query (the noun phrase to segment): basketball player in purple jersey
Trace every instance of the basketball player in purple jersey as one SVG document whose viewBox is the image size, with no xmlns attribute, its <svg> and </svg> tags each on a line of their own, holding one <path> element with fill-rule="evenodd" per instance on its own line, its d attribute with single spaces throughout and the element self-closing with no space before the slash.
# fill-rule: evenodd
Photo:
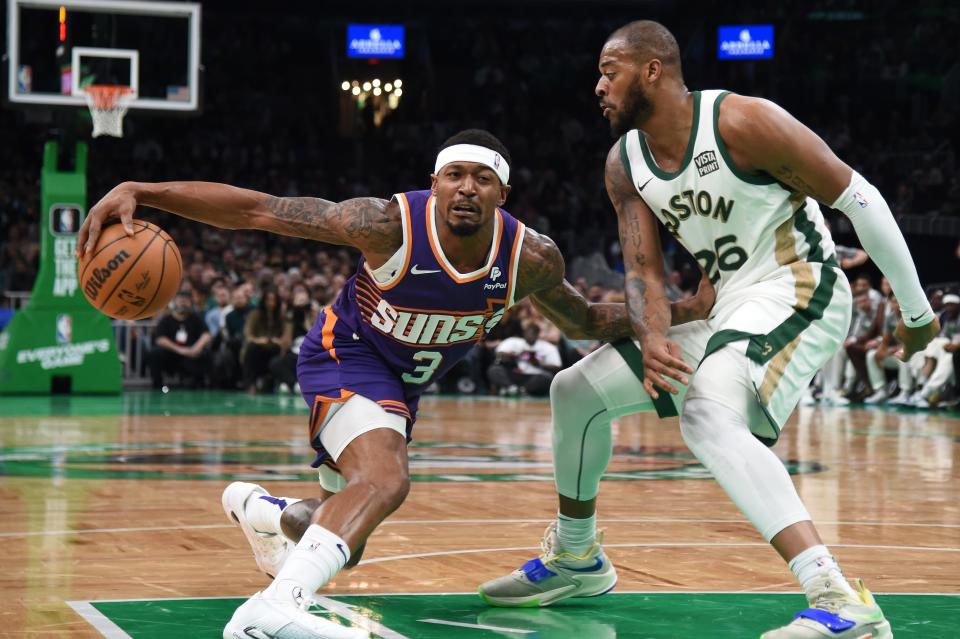
<svg viewBox="0 0 960 639">
<path fill-rule="evenodd" d="M 363 254 L 356 274 L 348 281 L 336 301 L 325 309 L 299 350 L 298 380 L 311 411 L 309 432 L 323 489 L 320 499 L 275 498 L 260 486 L 235 481 L 223 493 L 224 511 L 240 526 L 252 546 L 257 564 L 275 580 L 237 609 L 224 631 L 224 638 L 334 638 L 367 637 L 367 632 L 341 626 L 305 612 L 312 595 L 344 567 L 355 564 L 371 531 L 403 502 L 409 490 L 407 443 L 423 390 L 464 356 L 496 324 L 510 305 L 526 296 L 569 336 L 611 341 L 631 335 L 630 322 L 623 304 L 588 304 L 564 278 L 564 260 L 552 240 L 525 227 L 501 208 L 509 193 L 510 155 L 502 143 L 486 131 L 466 130 L 445 141 L 437 157 L 431 189 L 398 194 L 389 200 L 365 197 L 337 203 L 315 198 L 279 198 L 222 184 L 196 182 L 126 183 L 117 186 L 92 208 L 80 232 L 78 246 L 91 250 L 106 219 L 118 218 L 129 228 L 136 205 L 150 206 L 223 228 L 263 230 L 357 248 Z M 706 280 L 696 298 L 672 305 L 673 324 L 704 318 L 713 303 L 713 288 Z"/>
</svg>

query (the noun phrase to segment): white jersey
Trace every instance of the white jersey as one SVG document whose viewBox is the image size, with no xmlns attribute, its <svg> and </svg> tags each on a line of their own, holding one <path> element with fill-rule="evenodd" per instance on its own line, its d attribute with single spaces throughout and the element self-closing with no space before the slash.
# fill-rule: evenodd
<svg viewBox="0 0 960 639">
<path fill-rule="evenodd" d="M 810 379 L 842 341 L 849 326 L 851 306 L 850 288 L 836 261 L 836 250 L 816 201 L 780 183 L 767 174 L 749 175 L 734 165 L 717 129 L 720 107 L 728 92 L 714 90 L 694 92 L 693 123 L 686 151 L 678 171 L 665 172 L 656 163 L 640 130 L 632 130 L 620 139 L 620 157 L 637 192 L 665 227 L 700 263 L 717 289 L 717 299 L 708 321 L 696 333 L 698 362 L 725 345 L 735 343 L 750 361 L 749 370 L 756 394 L 772 427 L 768 431 L 753 422 L 754 433 L 773 441 Z"/>
<path fill-rule="evenodd" d="M 720 106 L 727 92 L 712 90 L 694 92 L 693 124 L 685 156 L 677 172 L 666 172 L 657 165 L 640 130 L 629 131 L 620 141 L 621 156 L 629 176 L 642 198 L 673 236 L 699 261 L 716 287 L 718 312 L 745 294 L 760 293 L 765 282 L 776 281 L 780 286 L 788 279 L 797 296 L 794 302 L 809 303 L 821 263 L 836 265 L 835 248 L 816 201 L 786 187 L 768 175 L 748 175 L 733 164 L 717 129 Z"/>
</svg>

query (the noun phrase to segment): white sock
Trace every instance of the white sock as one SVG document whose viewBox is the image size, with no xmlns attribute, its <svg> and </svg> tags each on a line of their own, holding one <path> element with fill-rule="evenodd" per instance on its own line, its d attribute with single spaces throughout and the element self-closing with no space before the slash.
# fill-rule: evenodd
<svg viewBox="0 0 960 639">
<path fill-rule="evenodd" d="M 800 583 L 809 600 L 813 599 L 818 593 L 813 591 L 814 583 L 818 577 L 826 575 L 843 589 L 847 591 L 850 597 L 857 600 L 857 595 L 844 576 L 838 564 L 825 545 L 816 545 L 805 550 L 791 560 L 789 566 Z"/>
<path fill-rule="evenodd" d="M 596 536 L 596 512 L 588 518 L 580 519 L 571 518 L 558 513 L 557 535 L 562 549 L 575 555 L 582 556 L 587 553 L 594 544 Z"/>
<path fill-rule="evenodd" d="M 283 510 L 300 500 L 296 498 L 284 497 L 278 497 L 253 493 L 247 501 L 244 508 L 247 519 L 251 526 L 259 532 L 266 533 L 282 534 L 280 523 Z"/>
<path fill-rule="evenodd" d="M 320 588 L 329 582 L 343 567 L 350 557 L 350 550 L 342 538 L 319 525 L 313 524 L 306 531 L 276 577 L 273 583 L 263 592 L 267 598 L 289 599 L 299 604 L 302 598 L 310 598 Z"/>
</svg>

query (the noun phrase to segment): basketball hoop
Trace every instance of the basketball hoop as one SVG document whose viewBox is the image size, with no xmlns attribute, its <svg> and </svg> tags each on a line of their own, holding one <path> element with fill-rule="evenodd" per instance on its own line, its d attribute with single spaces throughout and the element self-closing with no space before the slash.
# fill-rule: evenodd
<svg viewBox="0 0 960 639">
<path fill-rule="evenodd" d="M 83 87 L 83 92 L 93 120 L 93 137 L 104 135 L 116 137 L 123 137 L 122 121 L 130 103 L 135 98 L 135 93 L 132 87 L 124 85 L 94 85 Z"/>
</svg>

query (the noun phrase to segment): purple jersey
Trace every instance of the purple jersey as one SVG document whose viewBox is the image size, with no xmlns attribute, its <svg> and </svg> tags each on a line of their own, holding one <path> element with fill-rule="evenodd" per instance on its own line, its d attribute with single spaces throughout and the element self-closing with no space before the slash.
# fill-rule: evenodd
<svg viewBox="0 0 960 639">
<path fill-rule="evenodd" d="M 374 271 L 361 258 L 356 274 L 348 280 L 336 301 L 324 310 L 302 344 L 298 361 L 298 377 L 303 394 L 314 408 L 310 433 L 313 439 L 326 411 L 321 405 L 341 401 L 357 393 L 379 403 L 385 410 L 405 416 L 411 426 L 415 419 L 418 400 L 424 389 L 462 359 L 497 323 L 514 300 L 520 251 L 525 226 L 500 208 L 495 213 L 493 242 L 485 266 L 471 273 L 459 274 L 443 253 L 437 234 L 435 213 L 436 203 L 429 190 L 394 195 L 401 208 L 404 244 L 388 262 Z"/>
</svg>

